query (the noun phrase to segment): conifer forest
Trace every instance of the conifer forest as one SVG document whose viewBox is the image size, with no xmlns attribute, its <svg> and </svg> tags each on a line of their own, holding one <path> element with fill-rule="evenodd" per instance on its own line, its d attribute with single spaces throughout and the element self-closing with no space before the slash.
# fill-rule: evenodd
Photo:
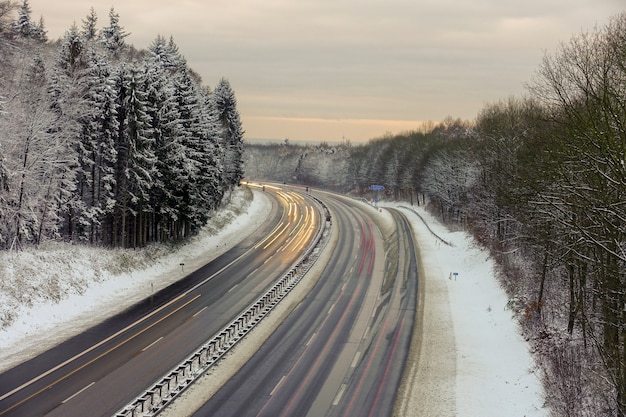
<svg viewBox="0 0 626 417">
<path fill-rule="evenodd" d="M 199 76 L 188 65 L 173 39 L 158 35 L 146 50 L 138 50 L 124 41 L 127 35 L 113 7 L 103 28 L 98 26 L 98 17 L 92 9 L 79 25 L 73 24 L 59 41 L 48 41 L 43 21 L 33 22 L 28 2 L 1 1 L 0 9 L 0 194 L 0 248 L 17 249 L 26 244 L 37 244 L 46 238 L 114 247 L 139 247 L 151 242 L 178 241 L 196 232 L 233 187 L 237 186 L 242 176 L 243 133 L 233 90 L 226 78 L 221 79 L 213 89 L 203 85 Z"/>
</svg>

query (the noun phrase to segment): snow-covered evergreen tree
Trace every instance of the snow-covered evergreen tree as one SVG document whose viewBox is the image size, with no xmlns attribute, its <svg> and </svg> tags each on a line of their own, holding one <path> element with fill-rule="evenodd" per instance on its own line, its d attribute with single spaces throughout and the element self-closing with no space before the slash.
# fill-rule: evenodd
<svg viewBox="0 0 626 417">
<path fill-rule="evenodd" d="M 24 0 L 17 21 L 8 19 L 12 37 L 3 37 L 7 42 L 20 43 L 20 48 L 0 49 L 3 57 L 19 56 L 23 62 L 29 62 L 28 56 L 43 56 L 26 72 L 26 65 L 4 64 L 0 87 L 21 100 L 13 100 L 2 109 L 12 116 L 0 119 L 11 152 L 4 146 L 5 170 L 0 178 L 3 191 L 2 209 L 11 208 L 10 223 L 1 232 L 6 245 L 37 241 L 44 236 L 115 246 L 138 246 L 152 240 L 181 239 L 197 231 L 221 202 L 225 191 L 232 185 L 224 172 L 227 133 L 224 123 L 228 120 L 230 132 L 237 132 L 238 114 L 232 119 L 232 109 L 219 111 L 214 93 L 201 85 L 201 77 L 191 69 L 172 38 L 157 37 L 146 54 L 129 54 L 117 13 L 111 8 L 109 25 L 98 32 L 96 28 L 97 19 L 93 7 L 80 28 L 72 24 L 59 43 L 47 44 L 29 41 L 44 37 L 43 19 L 39 25 L 32 25 L 30 5 Z M 228 86 L 223 86 L 224 103 L 236 103 Z M 10 3 L 0 2 L 0 21 L 3 17 L 2 7 Z M 229 161 L 238 159 L 228 156 Z"/>
<path fill-rule="evenodd" d="M 96 242 L 101 241 L 107 245 L 113 245 L 112 229 L 114 208 L 117 203 L 115 192 L 115 169 L 117 165 L 117 150 L 115 146 L 116 138 L 119 131 L 119 121 L 117 115 L 115 80 L 112 75 L 113 70 L 108 62 L 96 50 L 92 50 L 90 54 L 91 69 L 89 81 L 90 85 L 87 101 L 91 110 L 89 123 L 85 124 L 83 132 L 86 141 L 90 142 L 93 150 L 92 187 L 93 204 L 87 214 L 90 225 L 90 242 Z"/>
<path fill-rule="evenodd" d="M 66 72 L 69 76 L 86 67 L 86 58 L 84 53 L 85 49 L 85 40 L 78 28 L 74 23 L 65 34 L 61 42 L 59 55 L 58 66 Z"/>
<path fill-rule="evenodd" d="M 237 105 L 235 95 L 227 79 L 222 78 L 214 90 L 214 100 L 217 110 L 223 133 L 224 161 L 224 172 L 226 185 L 231 188 L 238 185 L 243 176 L 243 132 Z"/>
<path fill-rule="evenodd" d="M 149 60 L 145 66 L 145 89 L 147 93 L 147 109 L 152 125 L 152 131 L 155 142 L 154 147 L 156 159 L 156 171 L 154 175 L 150 203 L 154 213 L 154 221 L 152 235 L 155 240 L 162 241 L 174 238 L 173 229 L 179 217 L 182 200 L 176 191 L 185 178 L 186 150 L 181 141 L 180 134 L 181 130 L 178 106 L 174 95 L 175 89 L 168 76 L 169 72 L 162 64 L 161 56 L 155 52 L 154 60 Z"/>
<path fill-rule="evenodd" d="M 25 38 L 32 38 L 35 32 L 35 26 L 31 19 L 31 15 L 32 11 L 29 4 L 28 0 L 23 0 L 18 12 L 18 16 L 14 23 L 14 29 L 18 36 Z"/>
<path fill-rule="evenodd" d="M 128 94 L 125 101 L 127 118 L 128 156 L 129 163 L 127 167 L 128 185 L 129 210 L 132 217 L 132 223 L 128 225 L 129 229 L 129 240 L 128 245 L 133 247 L 146 245 L 146 214 L 152 210 L 149 204 L 153 178 L 155 173 L 156 159 L 154 149 L 154 140 L 150 117 L 147 111 L 146 93 L 144 89 L 145 85 L 142 71 L 134 66 L 125 74 Z"/>
<path fill-rule="evenodd" d="M 180 71 L 188 67 L 184 58 L 180 53 L 179 50 L 172 37 L 170 37 L 169 41 L 159 34 L 156 39 L 152 43 L 148 49 L 152 56 L 152 59 L 159 63 L 163 69 L 167 70 L 169 75 L 172 76 L 176 74 Z"/>
<path fill-rule="evenodd" d="M 37 24 L 34 26 L 33 39 L 37 40 L 41 42 L 47 42 L 48 39 L 43 16 L 41 16 Z"/>
<path fill-rule="evenodd" d="M 123 27 L 120 26 L 119 17 L 112 6 L 109 13 L 109 26 L 102 28 L 100 33 L 101 35 L 101 40 L 105 48 L 117 57 L 126 48 L 125 39 L 129 34 L 124 31 Z"/>
<path fill-rule="evenodd" d="M 196 215 L 198 209 L 202 203 L 202 192 L 198 186 L 201 180 L 200 175 L 202 167 L 200 162 L 202 149 L 200 135 L 200 116 L 198 95 L 193 81 L 186 70 L 177 77 L 175 94 L 180 115 L 180 136 L 181 143 L 185 150 L 185 156 L 183 170 L 185 174 L 181 186 L 177 191 L 177 195 L 181 202 L 179 217 L 180 222 L 177 227 L 176 234 L 179 239 L 191 232 L 192 226 L 201 224 L 201 220 Z"/>
<path fill-rule="evenodd" d="M 180 115 L 180 141 L 186 152 L 183 171 L 185 175 L 183 185 L 178 191 L 181 202 L 180 220 L 182 224 L 176 233 L 178 237 L 186 236 L 204 224 L 208 218 L 210 210 L 214 209 L 219 203 L 223 195 L 223 186 L 219 139 L 217 120 L 207 105 L 210 100 L 209 94 L 205 92 L 196 84 L 189 70 L 183 69 L 176 78 L 175 89 L 175 96 Z"/>
<path fill-rule="evenodd" d="M 44 25 L 43 17 L 40 18 L 39 23 L 33 23 L 31 16 L 32 12 L 28 0 L 23 0 L 18 12 L 18 16 L 14 23 L 14 30 L 18 37 L 26 39 L 31 39 L 43 42 L 47 41 L 46 31 Z"/>
<path fill-rule="evenodd" d="M 82 28 L 82 35 L 86 41 L 92 41 L 96 40 L 98 36 L 97 21 L 97 16 L 95 11 L 93 7 L 91 7 L 90 12 L 82 22 L 83 23 Z"/>
<path fill-rule="evenodd" d="M 146 109 L 145 93 L 141 89 L 143 85 L 140 71 L 131 64 L 122 63 L 117 69 L 114 76 L 116 82 L 117 102 L 118 133 L 116 139 L 117 161 L 115 174 L 116 202 L 113 233 L 118 246 L 135 246 L 143 243 L 141 236 L 146 233 L 140 225 L 142 215 L 149 210 L 147 206 L 153 173 L 155 168 L 155 161 L 153 145 L 154 140 L 151 136 L 150 121 Z"/>
<path fill-rule="evenodd" d="M 206 195 L 210 210 L 217 208 L 221 201 L 225 191 L 228 186 L 225 176 L 224 163 L 225 150 L 222 139 L 224 135 L 224 130 L 220 121 L 220 114 L 215 102 L 215 100 L 208 87 L 203 87 L 199 89 L 202 116 L 201 123 L 201 135 L 203 151 L 201 163 L 203 167 L 202 174 Z"/>
<path fill-rule="evenodd" d="M 56 130 L 64 133 L 68 140 L 72 151 L 72 157 L 73 163 L 66 166 L 67 173 L 63 175 L 64 183 L 62 196 L 64 211 L 66 217 L 64 235 L 69 239 L 85 239 L 89 233 L 90 222 L 87 218 L 93 204 L 93 199 L 89 192 L 92 190 L 93 145 L 85 133 L 90 122 L 94 107 L 88 101 L 91 87 L 89 83 L 89 60 L 85 41 L 77 26 L 74 23 L 64 35 L 60 43 L 55 69 L 51 78 L 50 89 L 52 97 L 52 107 L 57 114 L 56 125 Z"/>
<path fill-rule="evenodd" d="M 117 132 L 116 115 L 114 100 L 115 95 L 112 91 L 109 80 L 111 69 L 100 53 L 91 46 L 87 47 L 81 58 L 84 68 L 80 73 L 80 78 L 75 78 L 74 85 L 80 85 L 80 98 L 74 101 L 81 103 L 80 112 L 75 117 L 80 125 L 74 145 L 77 157 L 77 164 L 75 173 L 76 183 L 76 209 L 73 217 L 75 225 L 71 226 L 77 237 L 94 242 L 102 233 L 101 227 L 102 218 L 111 206 L 111 171 L 115 163 L 115 150 L 113 146 L 112 131 Z M 113 123 L 114 129 L 109 128 Z"/>
</svg>

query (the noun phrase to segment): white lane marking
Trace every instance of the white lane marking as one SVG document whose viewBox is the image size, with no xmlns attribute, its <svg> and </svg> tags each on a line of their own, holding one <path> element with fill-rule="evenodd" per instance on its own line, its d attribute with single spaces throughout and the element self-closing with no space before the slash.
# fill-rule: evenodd
<svg viewBox="0 0 626 417">
<path fill-rule="evenodd" d="M 207 306 L 206 306 L 194 314 L 193 315 L 192 317 L 194 318 L 198 316 L 200 314 L 209 307 Z"/>
<path fill-rule="evenodd" d="M 333 406 L 337 406 L 341 400 L 346 388 L 346 383 L 342 384 L 332 404 Z"/>
<path fill-rule="evenodd" d="M 370 331 L 371 326 L 368 326 L 365 331 L 363 336 L 362 339 L 363 340 L 367 339 L 368 336 Z"/>
<path fill-rule="evenodd" d="M 144 348 L 143 347 L 142 352 L 144 352 L 150 348 L 163 339 L 163 337 L 161 337 L 159 338 Z"/>
<path fill-rule="evenodd" d="M 357 351 L 352 362 L 351 366 L 349 367 L 354 368 L 357 366 L 357 365 L 360 359 L 361 353 L 360 351 Z"/>
<path fill-rule="evenodd" d="M 238 287 L 239 284 L 235 284 L 233 287 L 228 290 L 229 293 L 235 289 L 237 287 Z"/>
<path fill-rule="evenodd" d="M 270 393 L 270 396 L 272 396 L 276 390 L 280 387 L 286 377 L 286 375 L 283 375 L 283 376 L 274 388 Z"/>
<path fill-rule="evenodd" d="M 86 390 L 95 384 L 95 382 L 91 382 L 91 383 L 80 390 L 74 394 L 63 401 L 62 402 L 63 405 Z"/>
<path fill-rule="evenodd" d="M 79 358 L 108 342 L 140 323 L 155 315 L 182 298 L 189 294 L 189 291 L 175 298 L 159 308 L 129 325 L 103 340 L 80 353 L 34 378 L 0 397 L 0 401 L 1 401 L 28 386 L 52 373 Z"/>
<path fill-rule="evenodd" d="M 327 316 L 329 316 L 334 308 L 337 302 L 335 302 L 330 308 L 327 313 Z"/>
</svg>

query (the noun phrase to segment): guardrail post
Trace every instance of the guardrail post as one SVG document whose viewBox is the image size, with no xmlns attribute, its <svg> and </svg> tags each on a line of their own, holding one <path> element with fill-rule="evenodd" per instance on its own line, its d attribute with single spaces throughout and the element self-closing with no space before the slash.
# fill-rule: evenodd
<svg viewBox="0 0 626 417">
<path fill-rule="evenodd" d="M 168 376 L 163 379 L 163 385 L 162 392 L 161 394 L 162 398 L 167 398 L 170 396 L 170 392 L 171 390 L 170 385 L 171 377 Z"/>
<path fill-rule="evenodd" d="M 117 413 L 114 417 L 143 417 L 156 415 L 161 409 L 178 395 L 217 360 L 241 337 L 251 328 L 259 322 L 302 278 L 311 267 L 311 263 L 316 260 L 320 250 L 319 245 L 325 236 L 329 236 L 328 229 L 331 223 L 328 208 L 317 198 L 310 196 L 321 205 L 327 215 L 327 220 L 322 229 L 318 231 L 313 244 L 307 250 L 301 259 L 261 297 L 236 319 L 204 345 L 195 353 L 187 358 L 152 388 L 144 393 Z"/>
</svg>

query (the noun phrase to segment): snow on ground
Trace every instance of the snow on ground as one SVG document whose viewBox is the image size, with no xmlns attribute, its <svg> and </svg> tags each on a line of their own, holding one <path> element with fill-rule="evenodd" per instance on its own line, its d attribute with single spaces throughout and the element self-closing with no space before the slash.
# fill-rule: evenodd
<svg viewBox="0 0 626 417">
<path fill-rule="evenodd" d="M 461 231 L 451 232 L 422 208 L 413 207 L 403 209 L 410 219 L 416 236 L 422 261 L 420 288 L 425 292 L 421 341 L 417 362 L 408 378 L 411 383 L 406 389 L 402 407 L 405 416 L 445 416 L 542 417 L 550 414 L 544 407 L 543 392 L 538 369 L 529 351 L 529 347 L 521 336 L 512 312 L 507 309 L 507 296 L 495 277 L 495 263 L 485 250 L 478 247 L 468 233 Z"/>
<path fill-rule="evenodd" d="M 400 404 L 401 416 L 520 417 L 543 417 L 549 414 L 543 407 L 543 393 L 537 369 L 507 305 L 507 296 L 495 278 L 494 263 L 485 251 L 477 247 L 466 232 L 451 232 L 421 208 L 404 208 L 414 228 L 422 260 L 420 290 L 425 294 L 421 302 L 422 331 L 413 338 L 419 342 L 413 346 Z M 0 332 L 0 372 L 54 345 L 144 298 L 184 276 L 180 262 L 185 262 L 184 273 L 188 273 L 229 249 L 259 225 L 271 210 L 271 202 L 261 193 L 256 192 L 250 206 L 216 234 L 209 233 L 196 239 L 178 250 L 161 257 L 146 269 L 114 274 L 102 269 L 90 270 L 76 259 L 72 260 L 76 280 L 91 279 L 86 289 L 63 295 L 63 299 L 57 303 L 39 300 L 29 307 L 21 307 L 13 324 Z M 77 248 L 69 250 L 70 256 L 90 259 L 104 252 L 87 252 Z M 390 216 L 386 210 L 381 210 L 381 221 L 390 222 Z M 242 204 L 241 196 L 234 196 L 234 204 Z M 4 266 L 4 273 L 12 271 L 14 266 Z"/>
<path fill-rule="evenodd" d="M 58 295 L 61 301 L 43 298 L 31 291 L 32 295 L 14 308 L 15 319 L 12 324 L 0 330 L 0 373 L 52 347 L 147 297 L 174 282 L 230 249 L 256 229 L 269 214 L 273 203 L 263 193 L 255 192 L 252 200 L 247 202 L 245 190 L 237 190 L 232 193 L 231 203 L 216 213 L 202 233 L 188 243 L 161 255 L 146 250 L 138 251 L 120 251 L 65 245 L 56 245 L 41 252 L 0 253 L 2 282 L 0 286 L 0 306 L 15 305 L 16 282 L 30 280 L 38 283 L 30 285 L 50 285 L 50 280 L 62 274 L 65 281 L 74 282 L 75 286 L 59 283 L 52 286 L 63 288 Z M 125 266 L 126 262 L 132 265 L 145 265 L 140 270 Z M 27 279 L 20 279 L 19 274 L 25 271 Z"/>
</svg>

